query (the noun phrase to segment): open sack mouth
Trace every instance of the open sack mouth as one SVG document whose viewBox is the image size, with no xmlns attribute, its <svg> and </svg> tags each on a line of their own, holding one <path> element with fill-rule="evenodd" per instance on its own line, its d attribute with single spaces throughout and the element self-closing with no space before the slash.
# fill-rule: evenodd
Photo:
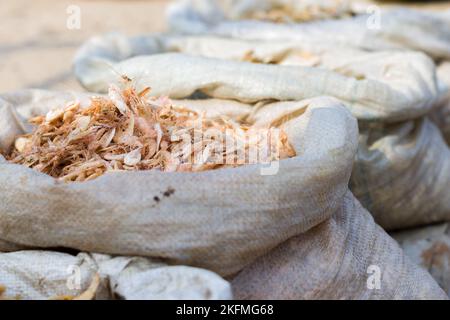
<svg viewBox="0 0 450 320">
<path fill-rule="evenodd" d="M 90 106 L 82 108 L 79 102 L 71 102 L 66 107 L 52 110 L 45 115 L 33 117 L 28 121 L 36 126 L 32 133 L 17 137 L 11 152 L 5 156 L 10 162 L 23 165 L 66 182 L 92 180 L 108 172 L 146 170 L 158 169 L 167 172 L 194 172 L 259 163 L 268 163 L 295 156 L 296 152 L 288 140 L 286 133 L 278 127 L 290 117 L 277 119 L 264 125 L 259 125 L 249 122 L 252 114 L 243 114 L 236 118 L 223 115 L 208 117 L 205 111 L 194 110 L 173 104 L 167 97 L 146 98 L 149 88 L 138 92 L 128 84 L 124 91 L 111 84 L 107 97 L 92 97 Z"/>
<path fill-rule="evenodd" d="M 284 0 L 260 0 L 238 1 L 218 0 L 220 1 L 186 1 L 173 4 L 173 10 L 177 11 L 177 6 L 184 7 L 194 13 L 205 19 L 213 21 L 220 19 L 232 21 L 247 20 L 256 20 L 274 23 L 295 23 L 312 22 L 321 20 L 342 19 L 366 13 L 367 8 L 370 8 L 371 3 L 363 0 L 362 1 L 334 0 L 328 1 L 306 0 L 300 1 L 292 0 L 288 1 Z M 192 11 L 193 6 L 198 12 Z M 211 16 L 217 19 L 210 19 Z"/>
<path fill-rule="evenodd" d="M 357 119 L 370 121 L 397 122 L 421 116 L 429 112 L 446 89 L 438 77 L 432 60 L 421 53 L 398 51 L 366 52 L 360 49 L 344 48 L 316 42 L 269 42 L 263 41 L 247 42 L 235 39 L 201 36 L 188 36 L 152 35 L 140 37 L 128 37 L 117 34 L 110 34 L 91 39 L 78 52 L 74 65 L 75 74 L 84 88 L 96 92 L 106 92 L 110 83 L 118 76 L 111 71 L 111 66 L 131 77 L 142 78 L 160 94 L 167 92 L 160 89 L 163 83 L 172 94 L 171 98 L 183 98 L 197 91 L 211 97 L 250 102 L 272 99 L 280 101 L 292 100 L 297 101 L 322 96 L 332 96 L 342 101 Z M 174 72 L 180 68 L 187 68 L 193 72 L 187 83 Z M 153 74 L 158 74 L 158 80 L 154 80 Z"/>
<path fill-rule="evenodd" d="M 349 1 L 331 1 L 319 2 L 314 0 L 310 1 L 274 2 L 268 2 L 259 5 L 258 1 L 255 2 L 256 8 L 247 3 L 247 6 L 241 6 L 237 5 L 229 9 L 228 16 L 229 20 L 239 20 L 243 19 L 267 21 L 277 23 L 288 23 L 307 22 L 325 19 L 339 19 L 354 16 L 360 13 Z"/>
<path fill-rule="evenodd" d="M 36 248 L 74 248 L 81 251 L 131 256 L 158 257 L 169 263 L 196 266 L 214 271 L 221 275 L 233 275 L 257 257 L 293 236 L 306 231 L 330 217 L 338 208 L 346 192 L 357 145 L 357 123 L 345 107 L 333 98 L 322 97 L 306 100 L 253 99 L 245 102 L 225 97 L 191 100 L 177 100 L 173 103 L 165 98 L 147 98 L 148 89 L 137 91 L 129 87 L 122 91 L 112 85 L 107 96 L 99 96 L 86 103 L 82 94 L 69 95 L 59 92 L 26 91 L 2 95 L 0 142 L 4 149 L 14 146 L 16 159 L 29 149 L 33 152 L 33 137 L 47 149 L 40 154 L 45 161 L 55 160 L 56 166 L 50 165 L 45 167 L 55 178 L 6 161 L 0 157 L 1 184 L 0 245 L 4 243 Z M 186 167 L 185 163 L 172 167 L 156 155 L 161 151 L 184 150 L 183 139 L 176 139 L 176 131 L 188 129 L 189 144 L 192 145 L 192 129 L 186 122 L 202 119 L 202 124 L 223 133 L 230 128 L 232 137 L 242 135 L 246 138 L 251 128 L 278 129 L 287 137 L 276 141 L 280 149 L 279 158 L 295 156 L 279 161 L 279 170 L 265 174 L 261 172 L 263 165 L 247 165 L 219 170 L 205 166 L 202 172 L 182 173 L 177 169 Z M 31 118 L 38 126 L 34 134 L 16 139 L 26 131 L 21 120 Z M 53 148 L 63 142 L 72 134 L 74 140 L 64 148 L 64 157 L 55 157 Z M 115 163 L 124 174 L 109 174 L 105 166 L 110 165 L 112 171 L 117 170 L 111 163 Z M 78 99 L 81 104 L 72 103 L 58 112 L 53 108 Z M 81 167 L 86 163 L 107 162 L 100 167 Z M 62 178 L 68 181 L 94 180 L 84 183 L 58 183 Z M 168 91 L 155 86 L 152 96 Z M 171 97 L 181 99 L 192 99 L 189 93 Z M 200 154 L 204 154 L 212 139 L 205 145 L 201 143 Z M 30 225 L 33 229 L 23 233 L 22 228 Z M 243 153 L 250 154 L 244 142 Z M 199 117 L 204 110 L 207 117 Z M 309 208 L 309 203 L 314 203 L 314 209 Z M 156 146 L 150 154 L 150 145 Z M 173 244 L 182 242 L 182 248 Z M 40 129 L 48 130 L 37 135 Z"/>
</svg>

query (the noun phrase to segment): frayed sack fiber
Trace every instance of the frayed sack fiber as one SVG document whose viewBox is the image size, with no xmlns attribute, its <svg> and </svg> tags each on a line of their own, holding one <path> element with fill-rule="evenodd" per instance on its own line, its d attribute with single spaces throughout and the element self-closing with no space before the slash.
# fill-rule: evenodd
<svg viewBox="0 0 450 320">
<path fill-rule="evenodd" d="M 228 299 L 232 298 L 231 287 L 229 283 L 210 271 L 184 266 L 168 266 L 160 261 L 137 257 L 113 257 L 101 254 L 80 253 L 76 255 L 51 251 L 17 251 L 8 253 L 0 253 L 0 284 L 4 292 L 0 295 L 0 299 L 38 300 L 53 299 L 69 300 L 114 299 L 143 300 Z"/>
<path fill-rule="evenodd" d="M 199 88 L 202 93 L 216 97 L 228 97 L 235 95 L 241 100 L 289 100 L 326 94 L 339 98 L 359 121 L 360 129 L 359 149 L 355 160 L 351 183 L 352 192 L 374 216 L 376 221 L 383 227 L 390 230 L 450 220 L 450 198 L 447 193 L 450 182 L 450 151 L 436 125 L 428 119 L 428 115 L 434 115 L 449 92 L 445 82 L 436 76 L 436 69 L 432 60 L 422 53 L 409 51 L 391 51 L 367 52 L 357 49 L 334 47 L 321 42 L 308 42 L 304 43 L 245 41 L 204 36 L 180 36 L 158 35 L 129 38 L 119 34 L 110 34 L 93 38 L 81 48 L 75 60 L 74 70 L 81 83 L 90 90 L 105 91 L 108 83 L 118 77 L 116 72 L 131 74 L 141 83 L 161 85 L 152 78 L 153 74 L 165 74 L 159 78 L 175 97 L 192 94 Z M 188 81 L 178 76 L 180 69 L 190 75 Z M 171 53 L 166 55 L 162 52 L 184 52 L 190 56 Z M 244 96 L 244 91 L 251 94 Z M 250 64 L 246 61 L 260 63 Z"/>
</svg>

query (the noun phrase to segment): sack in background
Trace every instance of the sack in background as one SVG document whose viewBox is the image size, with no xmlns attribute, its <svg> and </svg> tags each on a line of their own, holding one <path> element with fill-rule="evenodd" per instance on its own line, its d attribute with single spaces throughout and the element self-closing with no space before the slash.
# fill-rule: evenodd
<svg viewBox="0 0 450 320">
<path fill-rule="evenodd" d="M 368 50 L 407 49 L 419 50 L 438 60 L 450 60 L 450 10 L 439 12 L 429 12 L 403 8 L 385 8 L 381 7 L 379 11 L 371 9 L 369 14 L 361 14 L 354 17 L 327 20 L 304 23 L 278 23 L 254 20 L 233 21 L 226 18 L 230 11 L 238 9 L 239 1 L 230 6 L 217 6 L 215 0 L 183 0 L 176 2 L 169 6 L 167 13 L 168 23 L 171 31 L 187 34 L 205 34 L 249 40 L 276 40 L 313 41 L 317 39 L 330 44 L 361 48 Z M 414 28 L 408 27 L 405 33 L 405 26 L 414 26 Z M 252 8 L 257 9 L 258 5 Z"/>
<path fill-rule="evenodd" d="M 447 142 L 448 145 L 450 145 L 450 88 L 447 94 L 442 99 L 433 113 L 432 112 L 431 118 L 438 126 Z M 438 68 L 438 75 L 441 80 L 446 84 L 449 89 L 450 87 L 450 62 L 445 62 L 440 64 Z"/>
<path fill-rule="evenodd" d="M 234 20 L 251 19 L 290 23 L 297 22 L 315 21 L 317 20 L 347 17 L 362 12 L 371 2 L 368 0 L 306 0 L 299 1 L 295 0 L 218 0 L 211 1 L 198 0 L 192 1 L 184 1 L 183 5 L 189 6 L 190 4 L 194 4 L 194 8 L 198 10 L 206 11 L 211 14 L 214 13 L 219 17 Z"/>
<path fill-rule="evenodd" d="M 90 91 L 103 93 L 107 92 L 109 84 L 120 81 L 118 74 L 126 74 L 142 86 L 151 86 L 155 95 L 162 93 L 174 98 L 185 98 L 198 91 L 207 96 L 225 99 L 233 98 L 243 102 L 252 103 L 270 99 L 282 101 L 306 99 L 324 95 L 336 97 L 345 103 L 354 116 L 363 120 L 395 122 L 421 116 L 428 113 L 440 99 L 446 88 L 436 78 L 434 62 L 424 54 L 416 52 L 385 52 L 369 53 L 356 49 L 335 48 L 316 42 L 299 45 L 292 43 L 248 43 L 236 40 L 205 37 L 181 37 L 160 35 L 128 38 L 119 34 L 109 34 L 103 37 L 95 37 L 81 47 L 74 60 L 74 72 L 81 84 Z M 281 61 L 290 66 L 284 66 L 244 63 L 230 60 L 245 60 L 249 54 L 254 55 L 255 59 L 270 63 Z M 302 64 L 302 53 L 312 56 L 315 68 L 303 65 L 292 68 L 294 57 Z M 179 77 L 180 70 L 189 75 L 188 81 Z M 188 55 L 173 52 L 182 52 Z"/>
<path fill-rule="evenodd" d="M 450 177 L 450 149 L 443 139 L 441 133 L 433 122 L 426 117 L 390 125 L 378 125 L 359 122 L 360 132 L 360 143 L 352 175 L 350 187 L 355 195 L 374 216 L 377 222 L 387 230 L 395 230 L 442 221 L 448 221 L 450 217 L 450 199 L 449 195 Z"/>
<path fill-rule="evenodd" d="M 64 253 L 48 251 L 17 251 L 9 253 L 0 253 L 0 285 L 6 289 L 1 298 L 26 300 L 31 299 L 121 299 L 140 300 L 221 299 L 232 299 L 231 288 L 230 284 L 210 271 L 184 266 L 168 266 L 157 260 L 153 260 L 137 257 L 115 257 L 99 254 L 80 253 L 75 256 Z"/>
<path fill-rule="evenodd" d="M 446 293 L 450 296 L 450 225 L 447 223 L 413 229 L 391 234 L 399 243 L 405 252 L 414 262 L 422 267 L 429 272 Z"/>
</svg>

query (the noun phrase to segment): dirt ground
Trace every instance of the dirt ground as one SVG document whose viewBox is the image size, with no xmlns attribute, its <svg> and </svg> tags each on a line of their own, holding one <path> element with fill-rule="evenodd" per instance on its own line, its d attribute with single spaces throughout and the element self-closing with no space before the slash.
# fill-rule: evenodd
<svg viewBox="0 0 450 320">
<path fill-rule="evenodd" d="M 71 73 L 72 60 L 77 48 L 91 36 L 106 32 L 119 31 L 132 35 L 165 30 L 165 24 L 164 13 L 168 0 L 128 0 L 124 1 L 112 0 L 3 0 L 8 3 L 0 5 L 0 18 L 1 22 L 0 35 L 0 92 L 32 87 L 39 88 L 69 90 L 77 90 L 81 88 Z M 66 23 L 71 14 L 66 12 L 72 4 L 80 7 L 81 29 L 68 29 Z"/>
<path fill-rule="evenodd" d="M 166 28 L 165 21 L 165 9 L 170 0 L 32 0 L 3 0 L 0 10 L 1 27 L 0 32 L 0 92 L 32 87 L 39 88 L 69 90 L 77 90 L 81 88 L 71 73 L 72 60 L 76 50 L 85 40 L 94 35 L 106 32 L 120 31 L 130 35 L 146 33 L 154 31 L 162 31 Z M 72 30 L 68 29 L 66 25 L 69 15 L 66 11 L 71 5 L 80 6 L 81 28 Z M 448 7 L 449 1 L 436 5 L 439 7 L 444 6 Z"/>
</svg>

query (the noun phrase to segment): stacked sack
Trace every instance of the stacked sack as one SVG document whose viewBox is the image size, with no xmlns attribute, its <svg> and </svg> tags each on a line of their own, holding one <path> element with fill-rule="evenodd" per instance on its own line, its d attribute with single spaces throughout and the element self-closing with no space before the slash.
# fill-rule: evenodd
<svg viewBox="0 0 450 320">
<path fill-rule="evenodd" d="M 353 169 L 351 188 L 355 195 L 374 216 L 376 221 L 384 228 L 390 230 L 450 220 L 450 198 L 447 193 L 450 182 L 450 151 L 437 127 L 428 117 L 447 95 L 449 89 L 436 76 L 434 62 L 422 53 L 410 51 L 387 51 L 367 52 L 360 49 L 335 46 L 319 41 L 298 43 L 293 41 L 246 41 L 208 36 L 182 36 L 156 35 L 128 38 L 119 34 L 110 34 L 105 36 L 93 38 L 81 48 L 75 61 L 74 71 L 84 86 L 90 90 L 104 92 L 111 80 L 118 77 L 113 71 L 133 75 L 140 81 L 152 83 L 150 68 L 143 58 L 167 52 L 182 52 L 194 56 L 202 56 L 227 60 L 241 61 L 242 69 L 250 62 L 269 65 L 275 77 L 279 77 L 278 72 L 290 75 L 289 79 L 277 94 L 287 91 L 283 99 L 309 98 L 321 95 L 333 96 L 341 100 L 358 120 L 360 128 L 359 146 Z M 215 81 L 221 81 L 218 74 Z M 203 69 L 200 74 L 208 71 Z"/>
<path fill-rule="evenodd" d="M 168 22 L 172 31 L 183 34 L 210 35 L 247 40 L 278 41 L 293 41 L 299 44 L 305 41 L 320 41 L 333 45 L 359 48 L 370 51 L 389 50 L 413 50 L 422 51 L 434 59 L 441 70 L 441 74 L 447 73 L 450 59 L 450 9 L 445 11 L 420 11 L 373 1 L 348 0 L 348 1 L 327 0 L 315 1 L 314 5 L 307 1 L 279 0 L 246 0 L 242 1 L 226 0 L 180 0 L 171 5 L 168 10 Z M 450 100 L 448 96 L 437 109 L 437 120 L 443 114 L 448 119 Z M 450 120 L 438 120 L 447 140 L 449 140 Z M 281 9 L 284 19 L 273 19 L 260 13 L 278 11 Z M 305 12 L 312 19 L 297 19 Z M 448 76 L 444 74 L 443 79 L 449 86 Z"/>
<path fill-rule="evenodd" d="M 438 105 L 438 106 L 431 116 L 433 121 L 439 126 L 443 135 L 446 140 L 448 145 L 450 145 L 450 90 L 443 98 Z M 441 80 L 450 88 L 450 60 L 439 65 L 438 70 L 438 75 Z"/>
<path fill-rule="evenodd" d="M 438 67 L 438 78 L 446 87 L 450 89 L 450 10 L 437 12 L 410 10 L 400 7 L 388 8 L 383 4 L 370 1 L 344 1 L 345 5 L 340 1 L 316 1 L 316 6 L 307 4 L 306 10 L 302 6 L 307 2 L 283 0 L 244 1 L 220 0 L 215 1 L 203 0 L 188 0 L 175 3 L 169 10 L 169 24 L 173 30 L 186 34 L 199 34 L 252 41 L 275 41 L 293 42 L 295 46 L 303 46 L 304 42 L 318 41 L 334 46 L 352 47 L 370 51 L 401 50 L 416 50 L 424 52 L 433 59 Z M 436 212 L 441 212 L 441 217 L 447 219 L 450 195 L 445 191 L 449 189 L 448 173 L 448 150 L 442 143 L 434 124 L 427 125 L 427 129 L 415 130 L 421 126 L 416 123 L 408 129 L 400 127 L 386 126 L 375 128 L 359 120 L 362 137 L 366 141 L 372 140 L 364 152 L 360 151 L 353 176 L 352 190 L 384 227 L 397 229 L 424 224 L 418 220 L 413 219 L 405 224 L 402 220 L 392 224 L 378 217 L 378 212 L 384 208 L 394 206 L 399 210 L 394 214 L 428 217 L 426 223 L 438 221 Z M 450 140 L 450 94 L 448 89 L 434 105 L 428 116 L 439 128 L 448 145 Z M 427 233 L 434 239 L 433 226 L 403 234 L 401 244 L 416 262 L 420 262 L 423 267 L 431 271 L 430 264 L 424 259 L 417 258 L 419 249 L 411 250 L 412 244 L 417 245 L 416 231 L 424 238 Z M 318 12 L 317 7 L 334 7 L 336 15 L 317 15 L 312 19 L 299 19 L 298 10 Z M 380 158 L 380 153 L 371 151 L 382 144 L 401 146 L 382 150 L 381 154 L 396 154 L 396 168 L 388 168 L 384 159 Z M 449 280 L 441 274 L 447 271 L 445 266 L 432 273 L 443 288 L 448 288 Z M 364 179 L 366 173 L 372 178 L 380 177 L 372 191 L 368 191 L 372 182 Z M 417 205 L 411 214 L 410 207 L 406 203 L 420 198 L 423 203 Z M 434 157 L 421 156 L 429 148 L 424 145 L 432 145 Z M 428 171 L 416 170 L 420 166 L 434 166 L 434 175 Z M 398 194 L 398 188 L 388 188 L 396 185 L 395 180 L 403 180 L 399 185 L 403 190 Z M 388 170 L 370 171 L 374 163 Z M 428 182 L 418 186 L 414 176 Z M 425 130 L 431 138 L 418 139 Z M 442 256 L 437 260 L 445 260 L 446 254 L 441 250 L 437 255 Z M 373 195 L 377 193 L 385 193 L 381 198 Z M 387 191 L 376 192 L 377 187 Z M 298 23 L 315 20 L 313 23 Z M 349 17 L 348 12 L 352 13 L 355 17 Z M 414 144 L 422 139 L 423 143 Z M 443 177 L 438 173 L 443 170 Z M 411 236 L 410 242 L 406 239 Z M 389 176 L 389 170 L 393 175 Z"/>
<path fill-rule="evenodd" d="M 445 291 L 450 296 L 450 223 L 444 223 L 435 225 L 398 232 L 392 234 L 402 247 L 407 255 L 417 264 L 425 268 Z"/>
<path fill-rule="evenodd" d="M 209 271 L 185 266 L 168 266 L 161 261 L 137 257 L 112 257 L 107 255 L 84 253 L 72 254 L 53 251 L 33 250 L 0 253 L 0 283 L 3 291 L 0 295 L 0 299 L 31 299 L 36 300 L 55 299 L 62 300 L 121 299 L 140 300 L 171 299 L 175 300 L 186 299 L 231 299 L 232 295 L 230 284 L 217 275 Z"/>
<path fill-rule="evenodd" d="M 28 239 L 24 243 L 20 242 L 13 236 L 13 243 L 0 238 L 0 300 L 5 299 L 23 300 L 36 299 L 78 300 L 105 299 L 157 300 L 161 299 L 182 300 L 232 299 L 231 284 L 215 273 L 204 269 L 180 265 L 170 265 L 158 258 L 150 258 L 79 252 L 62 248 L 59 244 L 64 244 L 62 238 L 49 245 L 50 249 L 37 248 L 48 246 L 34 239 L 33 232 L 39 229 L 40 238 L 46 233 L 58 238 L 65 234 L 77 234 L 78 241 L 85 241 L 83 234 L 101 228 L 106 222 L 107 226 L 102 232 L 109 232 L 109 238 L 119 236 L 110 225 L 119 218 L 118 214 L 94 218 L 99 199 L 94 200 L 87 208 L 82 203 L 91 197 L 88 190 L 78 194 L 77 188 L 63 191 L 66 187 L 52 178 L 6 162 L 0 153 L 0 165 L 2 169 L 2 205 L 0 210 L 1 238 L 7 238 L 9 234 L 8 225 L 15 225 L 13 233 L 23 233 Z M 27 90 L 4 95 L 0 100 L 0 149 L 9 150 L 17 135 L 32 130 L 26 120 L 35 115 L 45 114 L 50 110 L 66 105 L 71 101 L 76 100 L 87 106 L 90 102 L 90 94 L 67 92 L 50 92 L 38 90 Z M 15 175 L 13 167 L 21 172 L 30 171 L 25 176 Z M 27 215 L 15 221 L 14 217 L 22 213 Z M 93 195 L 98 194 L 99 190 L 94 187 L 91 191 Z M 73 228 L 67 227 L 73 220 L 77 220 Z M 8 183 L 8 174 L 15 177 Z M 71 194 L 66 200 L 64 193 L 67 192 Z M 86 218 L 95 224 L 89 226 Z M 15 190 L 8 190 L 13 183 Z M 85 208 L 77 213 L 80 207 Z M 12 220 L 8 222 L 8 214 Z M 37 228 L 33 231 L 33 224 Z M 71 208 L 76 201 L 76 206 Z M 130 255 L 135 253 L 130 250 Z"/>
<path fill-rule="evenodd" d="M 297 5 L 302 9 L 302 1 L 286 0 L 263 0 L 259 1 L 247 0 L 242 1 L 226 0 L 180 0 L 171 5 L 168 10 L 168 22 L 171 30 L 182 34 L 211 35 L 248 40 L 293 41 L 314 41 L 318 39 L 330 44 L 361 48 L 371 51 L 398 49 L 411 49 L 424 52 L 434 59 L 439 60 L 450 60 L 449 26 L 450 22 L 450 11 L 436 12 L 421 11 L 399 7 L 387 8 L 372 4 L 360 5 L 350 5 L 351 16 L 341 14 L 333 19 L 329 19 L 325 16 L 306 23 L 299 23 L 292 21 L 288 23 L 254 19 L 246 20 L 250 12 L 255 12 L 261 8 L 265 10 L 283 5 L 288 6 L 286 15 L 291 15 Z M 331 1 L 329 5 L 335 6 L 341 1 Z M 327 1 L 317 1 L 317 3 L 327 3 Z M 358 4 L 362 1 L 351 1 Z"/>
<path fill-rule="evenodd" d="M 141 85 L 151 85 L 154 95 L 168 94 L 179 105 L 205 112 L 207 116 L 228 115 L 255 125 L 273 124 L 284 130 L 297 155 L 279 162 L 275 172 L 260 164 L 193 173 L 148 171 L 108 173 L 90 182 L 66 184 L 24 167 L 1 161 L 0 208 L 0 236 L 5 246 L 49 248 L 62 247 L 84 251 L 126 256 L 137 255 L 154 259 L 170 265 L 186 265 L 208 269 L 232 281 L 234 295 L 238 298 L 290 299 L 323 298 L 373 299 L 382 298 L 409 299 L 445 299 L 446 295 L 428 274 L 409 261 L 396 243 L 373 220 L 347 188 L 358 143 L 357 123 L 346 107 L 333 98 L 323 97 L 312 87 L 310 100 L 295 85 L 306 76 L 313 82 L 317 77 L 327 77 L 333 82 L 343 78 L 325 70 L 299 72 L 295 69 L 190 56 L 181 54 L 162 54 L 132 58 L 119 65 L 109 63 L 109 73 L 97 72 L 97 89 L 107 82 L 121 81 L 116 72 L 124 73 Z M 39 91 L 23 91 L 2 96 L 0 108 L 2 122 L 0 136 L 3 148 L 10 148 L 14 136 L 25 131 L 24 120 L 69 99 L 74 95 Z M 97 272 L 110 275 L 94 257 Z M 155 203 L 155 195 L 165 195 Z M 102 63 L 97 58 L 91 64 Z"/>
</svg>

